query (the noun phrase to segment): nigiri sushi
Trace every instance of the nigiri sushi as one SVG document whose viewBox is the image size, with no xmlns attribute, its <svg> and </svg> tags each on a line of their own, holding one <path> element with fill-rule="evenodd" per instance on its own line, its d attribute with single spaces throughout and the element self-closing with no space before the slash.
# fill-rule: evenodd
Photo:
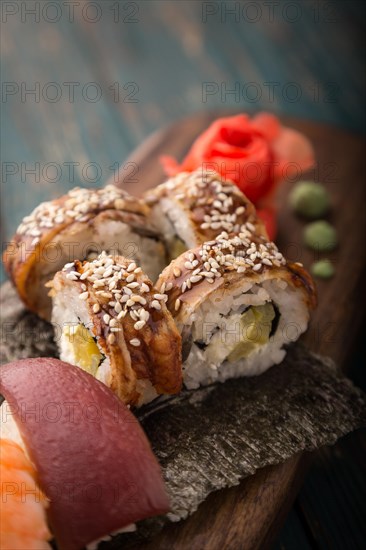
<svg viewBox="0 0 366 550">
<path fill-rule="evenodd" d="M 85 546 L 147 517 L 168 512 L 169 503 L 159 465 L 137 420 L 125 405 L 105 386 L 83 370 L 55 359 L 39 358 L 16 361 L 1 367 L 0 391 L 6 400 L 2 405 L 2 429 L 19 441 L 34 465 L 33 471 L 15 443 L 8 444 L 8 452 L 2 460 L 6 476 L 12 460 L 16 466 L 35 474 L 40 488 L 50 502 L 46 509 L 49 525 L 60 550 L 79 550 Z M 34 540 L 39 546 L 16 545 L 10 548 L 48 548 L 46 541 L 49 537 L 43 514 L 45 501 L 43 496 L 37 508 L 29 500 L 29 522 L 17 526 L 17 533 L 29 536 L 30 545 Z M 15 519 L 7 515 L 4 531 L 5 542 L 10 541 Z M 16 479 L 30 483 L 32 477 L 18 473 Z M 15 481 L 8 475 L 5 480 Z"/>
<path fill-rule="evenodd" d="M 35 468 L 21 447 L 10 439 L 0 438 L 0 549 L 5 550 L 16 550 L 20 549 L 35 550 L 50 550 L 51 546 L 47 543 L 51 538 L 51 534 L 47 524 L 46 513 L 48 502 L 37 482 Z"/>
</svg>

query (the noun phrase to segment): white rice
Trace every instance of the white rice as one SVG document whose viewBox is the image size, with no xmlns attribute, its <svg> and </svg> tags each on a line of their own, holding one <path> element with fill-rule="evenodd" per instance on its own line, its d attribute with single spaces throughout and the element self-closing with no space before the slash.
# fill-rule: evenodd
<svg viewBox="0 0 366 550">
<path fill-rule="evenodd" d="M 153 206 L 151 213 L 151 218 L 152 222 L 159 230 L 163 234 L 169 248 L 171 247 L 175 238 L 178 237 L 182 240 L 188 249 L 193 248 L 197 246 L 197 241 L 191 223 L 187 222 L 187 213 L 177 202 L 167 197 L 163 197 L 159 202 Z"/>
<path fill-rule="evenodd" d="M 244 283 L 239 293 L 230 295 L 227 291 L 219 290 L 206 299 L 190 318 L 193 342 L 189 355 L 183 365 L 184 377 L 184 383 L 187 388 L 192 389 L 218 381 L 222 382 L 228 379 L 244 376 L 259 375 L 273 365 L 281 362 L 286 354 L 285 346 L 298 339 L 300 335 L 306 330 L 309 318 L 308 308 L 304 302 L 302 293 L 288 285 L 285 281 L 277 279 L 265 280 L 260 286 Z M 258 306 L 272 301 L 279 311 L 279 317 L 277 329 L 267 343 L 258 346 L 246 357 L 234 362 L 228 362 L 226 358 L 235 345 L 241 341 L 243 335 L 240 320 L 241 315 L 248 306 Z M 203 351 L 195 342 L 204 342 L 207 346 Z"/>
</svg>

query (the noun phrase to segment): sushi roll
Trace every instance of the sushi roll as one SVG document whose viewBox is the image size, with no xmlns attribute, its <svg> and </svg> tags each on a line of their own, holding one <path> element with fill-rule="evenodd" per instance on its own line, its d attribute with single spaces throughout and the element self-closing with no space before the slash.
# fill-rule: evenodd
<svg viewBox="0 0 366 550">
<path fill-rule="evenodd" d="M 154 288 L 152 283 L 135 262 L 122 257 L 102 254 L 92 261 L 67 263 L 64 269 L 56 274 L 50 287 L 53 305 L 52 318 L 59 350 L 60 358 L 86 370 L 109 387 L 127 404 L 140 405 L 153 399 L 159 394 L 173 394 L 179 392 L 182 383 L 181 362 L 181 338 L 173 319 L 165 304 L 167 296 Z"/>
<path fill-rule="evenodd" d="M 134 415 L 109 389 L 82 370 L 53 358 L 36 358 L 17 361 L 1 366 L 0 392 L 5 399 L 1 406 L 1 431 L 6 433 L 6 444 L 1 440 L 0 457 L 2 490 L 7 491 L 7 500 L 1 499 L 1 549 L 49 549 L 50 530 L 55 537 L 58 550 L 79 550 L 119 532 L 133 529 L 134 522 L 169 511 L 170 506 L 159 464 L 152 451 L 148 440 Z M 20 488 L 7 485 L 7 481 L 21 484 Z"/>
<path fill-rule="evenodd" d="M 47 524 L 46 511 L 49 503 L 39 486 L 37 482 L 35 469 L 25 452 L 17 443 L 10 439 L 0 438 L 0 445 L 0 509 L 0 549 L 5 550 L 23 549 L 32 550 L 52 550 L 48 541 L 52 538 Z"/>
<path fill-rule="evenodd" d="M 264 225 L 256 216 L 255 207 L 235 185 L 229 181 L 223 179 L 216 172 L 200 170 L 191 173 L 183 172 L 144 194 L 144 199 L 151 209 L 151 220 L 165 237 L 169 254 L 169 260 L 174 259 L 187 250 L 202 244 L 215 238 L 223 231 L 230 233 L 239 231 L 241 226 L 247 222 L 252 223 L 257 233 L 267 237 Z"/>
<path fill-rule="evenodd" d="M 286 352 L 286 346 L 298 338 L 307 328 L 310 309 L 315 305 L 316 297 L 312 279 L 300 265 L 288 263 L 275 245 L 253 231 L 253 226 L 248 224 L 238 235 L 229 235 L 224 232 L 215 240 L 206 243 L 179 256 L 163 271 L 157 283 L 157 288 L 165 288 L 169 297 L 167 303 L 182 336 L 183 377 L 185 386 L 191 388 L 240 376 L 260 374 L 272 365 L 281 362 Z"/>
<path fill-rule="evenodd" d="M 155 281 L 165 264 L 165 250 L 160 237 L 148 220 L 149 208 L 139 200 L 110 184 L 102 190 L 75 188 L 66 195 L 52 201 L 40 204 L 30 215 L 24 218 L 4 254 L 4 263 L 8 273 L 15 286 L 20 297 L 28 308 L 49 321 L 51 311 L 51 302 L 44 285 L 68 262 L 78 259 L 82 260 L 94 257 L 104 250 L 134 259 Z"/>
</svg>

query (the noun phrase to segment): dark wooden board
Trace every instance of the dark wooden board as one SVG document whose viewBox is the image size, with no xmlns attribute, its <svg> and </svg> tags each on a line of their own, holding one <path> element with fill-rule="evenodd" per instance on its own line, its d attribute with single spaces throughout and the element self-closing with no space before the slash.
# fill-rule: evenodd
<svg viewBox="0 0 366 550">
<path fill-rule="evenodd" d="M 330 282 L 318 281 L 319 304 L 307 333 L 303 339 L 313 351 L 332 357 L 343 370 L 347 371 L 347 362 L 364 316 L 362 301 L 362 287 L 365 271 L 364 234 L 365 236 L 364 187 L 365 170 L 363 160 L 365 143 L 362 139 L 333 127 L 296 119 L 285 119 L 284 123 L 301 131 L 312 141 L 316 152 L 317 167 L 303 177 L 324 183 L 332 196 L 332 210 L 328 217 L 337 229 L 340 241 L 338 249 L 328 255 L 336 265 L 336 275 Z M 193 516 L 180 524 L 168 526 L 155 540 L 143 546 L 144 550 L 161 549 L 222 550 L 262 549 L 269 546 L 285 518 L 301 483 L 309 457 L 299 455 L 279 466 L 264 469 L 234 488 L 212 494 Z M 181 159 L 195 138 L 220 112 L 193 115 L 151 135 L 123 164 L 123 168 L 115 182 L 135 194 L 139 194 L 163 181 L 164 176 L 158 160 L 161 154 L 171 154 Z M 282 251 L 293 261 L 301 261 L 307 268 L 322 255 L 303 247 L 302 234 L 305 222 L 293 215 L 287 204 L 287 196 L 293 182 L 286 182 L 281 188 L 278 195 L 279 221 L 278 243 Z M 132 179 L 127 174 L 131 172 L 133 166 L 137 170 Z M 127 170 L 127 163 L 132 163 Z"/>
</svg>

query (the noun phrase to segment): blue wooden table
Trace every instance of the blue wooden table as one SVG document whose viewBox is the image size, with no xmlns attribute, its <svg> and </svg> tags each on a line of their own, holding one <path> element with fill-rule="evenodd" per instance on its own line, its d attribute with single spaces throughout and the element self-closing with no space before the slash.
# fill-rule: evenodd
<svg viewBox="0 0 366 550">
<path fill-rule="evenodd" d="M 15 230 L 22 217 L 42 201 L 59 195 L 76 185 L 101 186 L 121 165 L 126 157 L 149 133 L 186 114 L 226 107 L 245 111 L 264 110 L 333 124 L 358 133 L 365 131 L 364 13 L 363 2 L 347 0 L 243 1 L 100 1 L 98 2 L 1 1 L 1 81 L 2 195 L 1 216 L 3 245 Z M 310 473 L 275 547 L 280 548 L 357 548 L 365 534 L 362 518 L 366 497 L 361 465 L 365 458 L 365 444 L 360 435 L 353 435 L 332 449 L 321 453 Z M 361 382 L 361 344 L 354 360 L 354 375 Z"/>
</svg>

